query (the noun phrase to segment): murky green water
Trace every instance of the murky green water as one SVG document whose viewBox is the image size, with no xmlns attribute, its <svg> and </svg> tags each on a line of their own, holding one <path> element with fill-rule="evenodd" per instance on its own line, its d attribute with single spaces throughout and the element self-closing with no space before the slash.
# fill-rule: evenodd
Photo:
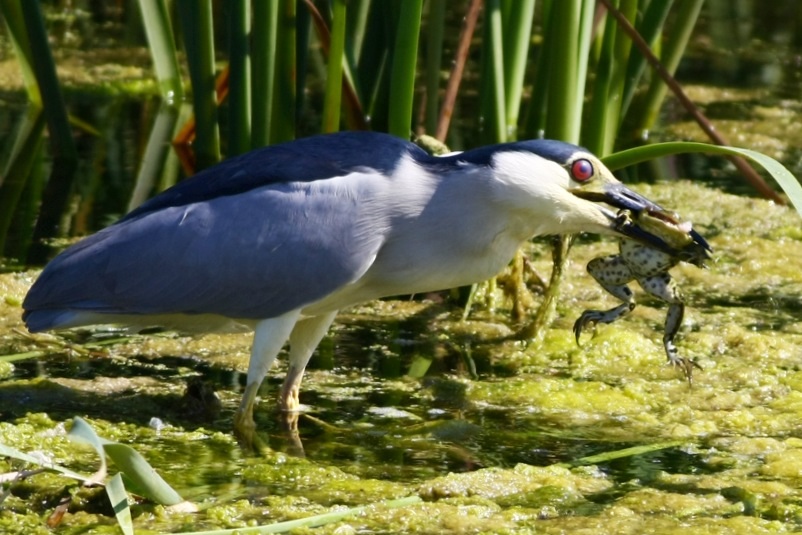
<svg viewBox="0 0 802 535">
<path fill-rule="evenodd" d="M 0 441 L 26 451 L 42 451 L 75 470 L 93 471 L 94 454 L 68 442 L 63 433 L 73 415 L 85 416 L 108 438 L 135 445 L 182 495 L 204 507 L 198 514 L 170 513 L 146 503 L 135 507 L 137 529 L 170 531 L 251 525 L 315 514 L 340 505 L 357 505 L 416 494 L 426 501 L 399 511 L 377 511 L 322 528 L 322 532 L 440 532 L 444 531 L 495 532 L 530 530 L 546 533 L 754 533 L 802 530 L 802 432 L 799 424 L 802 404 L 801 236 L 798 216 L 790 209 L 684 182 L 668 185 L 639 185 L 639 192 L 682 211 L 711 242 L 717 257 L 707 271 L 684 265 L 674 271 L 690 305 L 679 341 L 680 353 L 699 362 L 693 388 L 665 362 L 661 341 L 665 308 L 647 299 L 632 315 L 575 344 L 570 326 L 583 309 L 613 304 L 582 268 L 590 258 L 616 250 L 613 242 L 585 239 L 576 246 L 557 321 L 541 347 L 528 347 L 508 337 L 513 331 L 503 307 L 495 314 L 479 309 L 461 323 L 461 309 L 444 303 L 386 301 L 343 313 L 309 372 L 300 399 L 308 408 L 300 420 L 300 444 L 284 433 L 272 406 L 284 369 L 276 367 L 265 385 L 255 419 L 275 452 L 262 457 L 245 454 L 230 436 L 231 418 L 241 392 L 250 338 L 238 335 L 185 338 L 169 335 L 138 338 L 108 347 L 91 358 L 59 351 L 45 358 L 17 363 L 0 380 Z M 16 487 L 0 512 L 0 528 L 20 533 L 39 526 L 71 482 L 43 473 Z M 20 327 L 18 302 L 34 274 L 2 275 L 4 354 L 38 347 L 8 330 Z M 83 499 L 62 520 L 62 532 L 80 531 L 87 525 L 114 527 L 101 495 L 72 487 Z M 572 468 L 579 458 L 675 440 L 675 447 Z M 187 380 L 197 376 L 218 393 L 222 405 L 207 407 L 185 397 Z M 424 379 L 411 379 L 406 373 L 419 358 L 433 359 Z M 537 269 L 548 272 L 548 251 L 536 245 L 532 252 Z M 470 379 L 465 357 L 472 357 L 480 377 Z M 148 426 L 152 416 L 167 424 L 160 431 Z M 8 471 L 14 463 L 0 461 L 0 473 Z"/>
</svg>

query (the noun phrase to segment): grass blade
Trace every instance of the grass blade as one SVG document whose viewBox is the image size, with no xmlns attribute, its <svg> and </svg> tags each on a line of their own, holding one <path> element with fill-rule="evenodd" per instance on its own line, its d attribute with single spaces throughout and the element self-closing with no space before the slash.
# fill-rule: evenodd
<svg viewBox="0 0 802 535">
<path fill-rule="evenodd" d="M 621 28 L 627 33 L 656 72 L 672 91 L 682 105 L 709 138 L 718 145 L 729 146 L 729 142 L 713 125 L 702 112 L 691 100 L 673 76 L 651 51 L 648 45 L 632 26 L 623 14 L 618 11 L 608 0 L 599 0 L 607 9 L 610 14 L 616 18 Z M 765 182 L 744 159 L 737 156 L 727 156 L 730 160 L 753 187 L 764 196 L 780 204 L 785 204 L 784 200 L 770 187 Z"/>
<path fill-rule="evenodd" d="M 674 448 L 685 445 L 688 442 L 679 440 L 669 441 L 632 447 L 603 453 L 596 455 L 584 457 L 568 463 L 559 463 L 558 466 L 572 467 L 573 466 L 597 464 L 632 456 L 641 455 L 667 449 Z"/>
<path fill-rule="evenodd" d="M 356 507 L 309 517 L 262 526 L 184 533 L 183 535 L 242 535 L 279 533 L 302 528 L 313 528 L 337 522 L 347 517 L 367 512 L 373 508 L 382 508 L 391 509 L 405 507 L 416 504 L 422 501 L 417 495 L 404 498 L 381 502 L 369 505 Z"/>
<path fill-rule="evenodd" d="M 184 501 L 181 497 L 156 471 L 145 459 L 142 455 L 128 445 L 117 443 L 105 442 L 103 448 L 105 452 L 122 472 L 129 483 L 128 487 L 131 492 L 148 498 L 161 505 L 174 505 Z"/>
<path fill-rule="evenodd" d="M 165 0 L 139 0 L 138 2 L 142 15 L 143 23 L 147 38 L 161 95 L 164 100 L 171 103 L 179 103 L 183 97 L 183 89 L 181 76 L 177 58 L 176 49 L 168 7 Z"/>
<path fill-rule="evenodd" d="M 621 100 L 631 45 L 631 40 L 618 28 L 618 24 L 613 17 L 607 17 L 600 60 L 596 70 L 596 77 L 590 109 L 590 118 L 582 136 L 588 149 L 600 156 L 608 154 L 613 150 L 620 122 Z M 637 0 L 620 0 L 620 11 L 629 21 L 634 20 L 637 14 Z"/>
<path fill-rule="evenodd" d="M 158 178 L 165 168 L 165 163 L 170 147 L 170 141 L 173 136 L 179 115 L 179 107 L 170 104 L 166 101 L 162 101 L 160 105 L 144 151 L 134 186 L 128 206 L 128 211 L 133 210 L 148 198 L 152 193 Z"/>
<path fill-rule="evenodd" d="M 689 39 L 705 0 L 681 0 L 678 5 L 677 16 L 671 31 L 668 35 L 663 51 L 661 62 L 668 73 L 673 75 L 683 55 Z M 639 106 L 638 116 L 641 117 L 640 124 L 640 130 L 650 130 L 656 121 L 668 87 L 659 77 L 655 77 L 651 83 L 642 106 Z"/>
<path fill-rule="evenodd" d="M 96 452 L 100 458 L 101 466 L 99 470 L 92 476 L 92 480 L 97 483 L 102 483 L 107 474 L 107 467 L 106 456 L 103 449 L 104 440 L 99 437 L 89 423 L 79 417 L 74 417 L 72 425 L 68 437 L 76 441 L 90 445 Z"/>
<path fill-rule="evenodd" d="M 35 264 L 42 263 L 48 252 L 45 239 L 52 236 L 55 229 L 59 229 L 62 215 L 66 212 L 78 162 L 77 152 L 54 62 L 41 10 L 40 2 L 21 2 L 22 15 L 29 39 L 33 69 L 41 97 L 49 133 L 50 147 L 53 159 L 51 175 L 43 191 L 40 214 L 34 230 L 33 242 L 28 255 L 28 262 Z"/>
<path fill-rule="evenodd" d="M 665 0 L 656 2 L 649 2 L 644 11 L 642 21 L 638 27 L 639 32 L 647 43 L 657 43 L 663 31 L 665 21 L 675 0 Z M 622 116 L 626 115 L 635 92 L 641 80 L 647 66 L 646 61 L 642 54 L 636 53 L 630 55 L 626 76 L 626 80 L 621 103 L 621 110 Z"/>
<path fill-rule="evenodd" d="M 115 514 L 118 524 L 124 535 L 134 535 L 133 523 L 130 508 L 128 502 L 128 496 L 120 474 L 118 472 L 109 482 L 105 488 Z"/>
<path fill-rule="evenodd" d="M 72 479 L 88 483 L 94 482 L 92 476 L 84 475 L 73 471 L 69 469 L 53 463 L 44 462 L 42 459 L 22 452 L 4 444 L 0 443 L 0 456 L 12 458 L 35 465 L 52 470 Z"/>
<path fill-rule="evenodd" d="M 798 212 L 802 215 L 802 187 L 792 173 L 778 161 L 766 155 L 749 149 L 692 142 L 666 142 L 639 147 L 618 152 L 601 159 L 609 169 L 614 170 L 660 157 L 684 153 L 701 153 L 718 154 L 728 156 L 740 156 L 760 165 L 768 172 L 788 196 L 791 202 Z"/>
<path fill-rule="evenodd" d="M 162 505 L 173 505 L 183 501 L 180 495 L 170 487 L 145 459 L 142 455 L 129 446 L 109 441 L 98 436 L 90 425 L 80 417 L 74 417 L 73 425 L 68 436 L 91 445 L 99 454 L 104 467 L 106 454 L 122 472 L 126 480 L 130 482 L 128 487 L 131 492 L 146 497 L 151 500 Z"/>
<path fill-rule="evenodd" d="M 360 62 L 363 45 L 367 31 L 368 16 L 371 8 L 371 0 L 349 0 L 348 21 L 347 26 L 350 30 L 346 36 L 346 52 L 352 72 L 356 65 Z"/>
<path fill-rule="evenodd" d="M 548 111 L 546 123 L 546 137 L 576 142 L 579 135 L 579 122 L 575 120 L 577 114 L 574 107 L 579 85 L 577 64 L 578 56 L 579 25 L 581 13 L 581 0 L 553 0 L 550 12 L 549 32 L 560 37 L 558 42 L 553 42 L 550 50 L 545 52 L 552 55 L 548 77 L 550 87 Z"/>
<path fill-rule="evenodd" d="M 575 143 L 579 141 L 587 59 L 587 48 L 590 42 L 590 27 L 586 22 L 588 10 L 592 14 L 594 2 L 586 0 L 553 0 L 549 12 L 550 17 L 548 26 L 550 49 L 546 53 L 551 54 L 549 61 L 550 68 L 548 74 L 549 86 L 545 133 L 547 137 Z"/>
<path fill-rule="evenodd" d="M 0 356 L 0 362 L 12 363 L 13 362 L 44 357 L 50 353 L 46 351 L 29 351 L 27 352 L 19 353 Z"/>
</svg>

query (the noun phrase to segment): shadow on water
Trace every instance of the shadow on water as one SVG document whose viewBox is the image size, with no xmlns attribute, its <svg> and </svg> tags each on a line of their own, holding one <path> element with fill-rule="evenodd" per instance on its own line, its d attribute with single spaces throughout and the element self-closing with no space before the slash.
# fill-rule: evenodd
<svg viewBox="0 0 802 535">
<path fill-rule="evenodd" d="M 488 467 L 513 467 L 519 463 L 537 466 L 570 463 L 580 458 L 639 444 L 639 437 L 619 438 L 614 444 L 603 430 L 591 427 L 571 428 L 558 418 L 541 415 L 535 407 L 470 402 L 466 392 L 470 385 L 458 343 L 441 341 L 437 333 L 427 334 L 430 318 L 447 312 L 438 304 L 398 321 L 365 316 L 345 318 L 311 362 L 300 397 L 305 409 L 298 426 L 306 458 L 367 478 L 415 483 L 447 473 L 467 472 Z M 186 429 L 230 433 L 233 413 L 245 384 L 245 374 L 209 359 L 177 354 L 149 354 L 124 357 L 55 355 L 45 359 L 19 362 L 12 376 L 0 382 L 0 420 L 11 421 L 30 413 L 45 412 L 57 420 L 68 419 L 76 415 L 141 426 L 173 425 Z M 600 469 L 615 481 L 646 480 L 657 471 L 672 473 L 704 473 L 710 471 L 702 457 L 672 449 L 598 464 Z M 272 402 L 285 373 L 282 364 L 267 378 L 255 416 L 258 431 L 267 435 L 273 449 L 293 453 L 295 445 L 285 434 Z M 483 342 L 472 353 L 480 381 L 499 382 L 510 376 L 512 370 L 492 364 L 492 343 Z M 415 380 L 406 374 L 423 354 L 433 361 L 424 378 Z M 178 455 L 187 447 L 167 441 L 158 445 L 167 457 Z M 227 446 L 203 453 L 208 455 L 240 456 Z M 223 476 L 211 474 L 205 485 L 213 485 Z M 284 490 L 288 492 L 295 486 L 290 482 Z"/>
</svg>

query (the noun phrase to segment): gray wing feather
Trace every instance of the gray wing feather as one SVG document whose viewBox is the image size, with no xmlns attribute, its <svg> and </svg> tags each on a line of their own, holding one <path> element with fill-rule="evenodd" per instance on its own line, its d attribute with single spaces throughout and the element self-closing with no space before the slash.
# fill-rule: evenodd
<svg viewBox="0 0 802 535">
<path fill-rule="evenodd" d="M 370 266 L 382 242 L 381 224 L 365 216 L 356 193 L 327 187 L 320 182 L 267 185 L 238 195 L 231 195 L 180 206 L 170 206 L 123 221 L 89 237 L 57 256 L 45 269 L 23 302 L 27 315 L 32 311 L 65 309 L 125 314 L 205 313 L 237 318 L 259 319 L 273 317 L 314 302 L 360 277 Z"/>
</svg>

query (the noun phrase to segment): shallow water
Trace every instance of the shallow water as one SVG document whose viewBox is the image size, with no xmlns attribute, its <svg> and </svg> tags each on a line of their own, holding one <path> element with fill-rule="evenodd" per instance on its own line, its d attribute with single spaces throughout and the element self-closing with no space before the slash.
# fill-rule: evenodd
<svg viewBox="0 0 802 535">
<path fill-rule="evenodd" d="M 105 437 L 133 445 L 186 498 L 204 506 L 199 514 L 167 513 L 146 503 L 134 506 L 136 530 L 184 531 L 203 528 L 243 526 L 315 514 L 339 505 L 358 505 L 415 494 L 425 499 L 421 504 L 354 517 L 318 530 L 393 532 L 483 531 L 709 533 L 783 532 L 802 529 L 802 427 L 802 323 L 800 319 L 802 244 L 798 215 L 789 209 L 685 182 L 635 186 L 640 192 L 668 206 L 679 207 L 716 250 L 708 270 L 683 265 L 673 271 L 689 303 L 685 323 L 678 339 L 679 352 L 699 363 L 692 389 L 678 371 L 667 366 L 661 343 L 665 307 L 638 294 L 643 303 L 628 317 L 585 336 L 577 348 L 570 326 L 583 309 L 614 304 L 582 269 L 590 258 L 617 250 L 613 242 L 588 238 L 575 245 L 557 319 L 540 347 L 529 347 L 513 339 L 506 302 L 493 314 L 479 304 L 465 323 L 459 320 L 463 310 L 447 300 L 383 301 L 342 313 L 308 372 L 301 394 L 300 444 L 284 433 L 272 401 L 283 377 L 283 362 L 271 372 L 256 412 L 257 426 L 274 451 L 261 457 L 243 453 L 230 434 L 232 416 L 242 390 L 250 337 L 236 334 L 188 338 L 165 334 L 134 338 L 94 350 L 92 357 L 57 349 L 44 358 L 15 363 L 0 382 L 0 441 L 24 451 L 43 451 L 69 467 L 90 472 L 96 463 L 92 453 L 67 441 L 63 433 L 73 415 L 85 416 Z M 10 532 L 31 532 L 27 526 L 39 526 L 70 482 L 44 473 L 14 489 L 0 513 L 0 528 Z M 2 275 L 3 355 L 43 347 L 9 331 L 20 326 L 19 302 L 34 273 Z M 72 489 L 81 496 L 58 528 L 67 533 L 114 522 L 92 491 Z M 673 446 L 582 466 L 576 461 L 588 456 L 654 444 Z M 199 378 L 220 396 L 220 405 L 184 396 L 191 378 Z M 530 250 L 538 270 L 548 274 L 549 252 L 541 243 Z M 418 380 L 407 373 L 431 359 L 427 373 Z M 155 416 L 166 425 L 158 431 L 148 425 Z M 0 474 L 15 463 L 0 460 Z M 470 378 L 470 359 L 479 376 Z"/>
</svg>

